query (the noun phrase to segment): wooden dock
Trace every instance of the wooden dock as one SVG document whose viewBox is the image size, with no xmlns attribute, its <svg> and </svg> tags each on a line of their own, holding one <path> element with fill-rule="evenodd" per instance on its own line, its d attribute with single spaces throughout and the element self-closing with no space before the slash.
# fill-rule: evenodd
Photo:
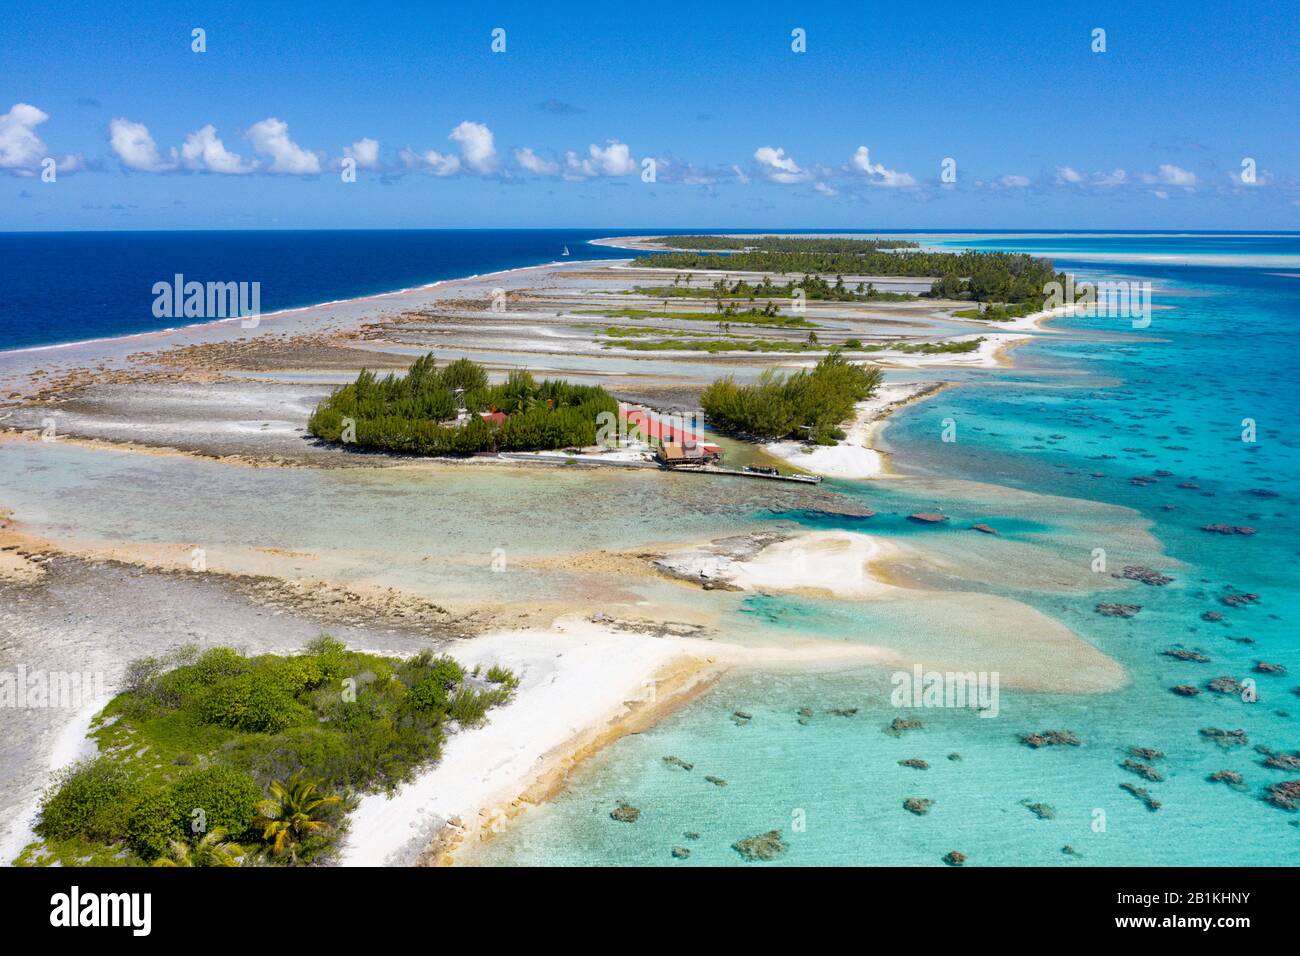
<svg viewBox="0 0 1300 956">
<path fill-rule="evenodd" d="M 503 461 L 531 464 L 634 468 L 650 468 L 669 472 L 720 475 L 791 482 L 805 484 L 819 484 L 822 480 L 821 476 L 798 474 L 785 474 L 727 468 L 710 464 L 683 464 L 671 465 L 652 460 L 638 461 L 604 458 L 598 455 L 541 455 L 529 452 L 500 452 L 495 454 L 486 453 L 481 457 L 494 457 Z"/>
<path fill-rule="evenodd" d="M 686 473 L 696 473 L 733 476 L 749 478 L 792 482 L 806 484 L 819 484 L 823 480 L 821 476 L 814 475 L 769 473 L 726 468 L 713 465 L 701 466 L 679 466 L 665 469 L 675 472 Z"/>
</svg>

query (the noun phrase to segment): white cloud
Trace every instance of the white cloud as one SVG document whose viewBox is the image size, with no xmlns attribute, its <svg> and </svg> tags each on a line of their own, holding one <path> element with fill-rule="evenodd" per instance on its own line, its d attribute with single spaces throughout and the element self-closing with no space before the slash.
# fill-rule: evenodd
<svg viewBox="0 0 1300 956">
<path fill-rule="evenodd" d="M 732 172 L 740 184 L 745 185 L 750 184 L 750 178 L 739 166 L 734 164 L 730 167 Z"/>
<path fill-rule="evenodd" d="M 157 146 L 145 125 L 119 117 L 111 120 L 109 126 L 111 147 L 125 168 L 143 172 L 168 172 L 176 169 L 178 165 L 176 150 L 172 148 L 165 157 L 159 153 Z"/>
<path fill-rule="evenodd" d="M 345 146 L 343 150 L 344 156 L 355 160 L 357 168 L 372 170 L 380 168 L 379 155 L 379 142 L 370 138 L 363 138 L 349 146 Z"/>
<path fill-rule="evenodd" d="M 486 125 L 470 121 L 463 121 L 452 130 L 448 138 L 460 145 L 460 155 L 432 150 L 416 153 L 408 148 L 403 150 L 400 155 L 403 162 L 408 168 L 420 169 L 432 175 L 446 177 L 466 172 L 482 175 L 492 174 L 497 168 L 498 162 L 493 133 Z"/>
<path fill-rule="evenodd" d="M 531 148 L 523 147 L 514 150 L 513 154 L 516 162 L 519 166 L 529 172 L 542 176 L 555 176 L 561 168 L 558 163 L 546 160 L 536 154 Z"/>
<path fill-rule="evenodd" d="M 1243 172 L 1239 170 L 1225 172 L 1230 184 L 1235 187 L 1253 188 L 1261 186 L 1267 186 L 1273 184 L 1274 180 L 1273 174 L 1269 171 L 1260 169 L 1256 172 L 1254 181 L 1247 181 L 1242 178 Z"/>
<path fill-rule="evenodd" d="M 599 170 L 601 175 L 610 176 L 622 176 L 636 172 L 637 164 L 630 154 L 630 150 L 628 146 L 616 140 L 608 140 L 606 149 L 602 150 L 593 144 L 588 147 L 591 159 Z"/>
<path fill-rule="evenodd" d="M 763 146 L 755 150 L 753 155 L 761 175 L 770 181 L 785 184 L 802 182 L 808 179 L 809 174 L 798 166 L 793 157 L 786 156 L 784 149 L 767 146 Z"/>
<path fill-rule="evenodd" d="M 638 166 L 636 160 L 631 156 L 629 147 L 615 139 L 610 139 L 604 149 L 594 144 L 589 145 L 587 158 L 582 158 L 574 151 L 566 151 L 563 175 L 566 180 L 577 181 L 598 177 L 615 177 L 624 176 L 636 172 Z"/>
<path fill-rule="evenodd" d="M 0 116 L 0 169 L 7 169 L 18 175 L 33 175 L 45 159 L 49 158 L 46 145 L 35 131 L 35 127 L 47 121 L 50 116 L 35 106 L 24 103 L 15 103 L 6 114 Z M 82 167 L 80 156 L 66 156 L 56 161 L 55 167 L 58 172 L 70 172 Z"/>
<path fill-rule="evenodd" d="M 1158 171 L 1160 181 L 1166 184 L 1191 190 L 1196 186 L 1197 178 L 1195 174 L 1178 166 L 1170 164 L 1161 164 Z"/>
<path fill-rule="evenodd" d="M 1002 188 L 1025 188 L 1030 186 L 1031 182 L 1029 178 L 1025 176 L 1017 174 L 1007 174 L 996 180 L 996 185 Z"/>
<path fill-rule="evenodd" d="M 873 164 L 870 160 L 868 147 L 862 145 L 857 148 L 852 159 L 853 167 L 867 176 L 870 184 L 890 188 L 908 188 L 918 186 L 917 182 L 910 174 L 888 169 L 879 163 Z"/>
<path fill-rule="evenodd" d="M 214 126 L 209 124 L 188 135 L 180 151 L 182 163 L 185 167 L 192 170 L 226 174 L 244 174 L 253 172 L 257 168 L 255 163 L 246 161 L 238 155 L 227 150 L 221 139 L 217 137 Z"/>
<path fill-rule="evenodd" d="M 449 154 L 444 154 L 434 150 L 428 150 L 422 153 L 416 153 L 408 148 L 402 150 L 400 155 L 403 162 L 408 168 L 419 169 L 436 176 L 445 177 L 454 175 L 460 171 L 461 165 L 459 157 Z"/>
<path fill-rule="evenodd" d="M 471 171 L 483 175 L 493 172 L 497 164 L 493 133 L 486 125 L 469 121 L 463 121 L 450 133 L 448 138 L 460 144 L 463 162 Z"/>
<path fill-rule="evenodd" d="M 826 183 L 820 181 L 813 184 L 813 190 L 824 196 L 831 197 L 838 195 L 838 191 Z"/>
<path fill-rule="evenodd" d="M 296 175 L 311 175 L 321 172 L 321 164 L 318 155 L 301 148 L 289 138 L 287 122 L 271 117 L 254 124 L 248 131 L 247 136 L 257 154 L 271 160 L 266 168 L 268 172 Z"/>
<path fill-rule="evenodd" d="M 1132 186 L 1132 180 L 1124 169 L 1113 169 L 1108 173 L 1081 173 L 1072 166 L 1057 166 L 1057 185 L 1096 187 L 1100 189 L 1116 189 L 1120 186 Z M 1147 177 L 1147 182 L 1152 182 L 1151 177 Z"/>
</svg>

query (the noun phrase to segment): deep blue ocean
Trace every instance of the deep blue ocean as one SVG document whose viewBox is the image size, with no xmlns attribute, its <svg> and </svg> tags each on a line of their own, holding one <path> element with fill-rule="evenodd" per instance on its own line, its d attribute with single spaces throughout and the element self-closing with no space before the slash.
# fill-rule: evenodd
<svg viewBox="0 0 1300 956">
<path fill-rule="evenodd" d="M 587 240 L 612 233 L 576 230 L 349 230 L 341 231 L 231 231 L 0 233 L 0 350 L 79 341 L 155 330 L 178 324 L 152 316 L 154 282 L 172 282 L 175 273 L 200 282 L 260 282 L 262 313 L 409 288 L 445 279 L 540 264 L 561 259 L 567 244 L 572 258 L 616 258 L 626 252 L 587 244 Z"/>
<path fill-rule="evenodd" d="M 189 281 L 260 282 L 262 313 L 414 287 L 441 280 L 559 261 L 566 246 L 574 259 L 626 258 L 627 251 L 587 244 L 592 239 L 612 235 L 759 232 L 724 228 L 710 229 L 563 229 L 93 232 L 0 233 L 0 351 L 151 331 L 175 325 L 175 320 L 153 317 L 153 285 L 182 273 Z M 1176 234 L 1181 250 L 1229 250 L 1239 254 L 1275 254 L 1295 247 L 1295 238 Z M 1113 239 L 1099 240 L 1117 251 L 1156 252 L 1170 239 L 1143 233 L 1115 233 Z M 1065 232 L 1045 238 L 1016 239 L 1015 248 L 1033 252 L 1060 250 Z M 1006 245 L 1005 234 L 991 231 L 956 244 L 976 248 Z M 844 232 L 844 230 L 799 230 L 803 232 Z M 881 230 L 906 236 L 908 230 Z M 794 231 L 786 227 L 766 231 Z"/>
</svg>

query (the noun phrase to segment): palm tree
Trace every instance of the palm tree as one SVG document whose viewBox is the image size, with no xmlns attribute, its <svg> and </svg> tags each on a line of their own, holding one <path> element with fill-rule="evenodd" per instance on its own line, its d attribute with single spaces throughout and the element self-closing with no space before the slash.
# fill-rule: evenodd
<svg viewBox="0 0 1300 956">
<path fill-rule="evenodd" d="M 181 840 L 170 840 L 168 855 L 154 860 L 153 867 L 236 867 L 240 865 L 240 860 L 243 850 L 239 845 L 228 841 L 228 832 L 220 827 L 214 827 L 201 838 L 193 847 Z"/>
<path fill-rule="evenodd" d="M 298 842 L 306 836 L 327 831 L 332 827 L 319 817 L 321 809 L 340 802 L 338 795 L 319 796 L 315 794 L 320 781 L 305 781 L 299 769 L 285 784 L 274 780 L 270 785 L 271 797 L 258 803 L 258 824 L 263 827 L 263 839 L 271 843 L 272 856 L 282 856 L 287 852 L 296 863 Z"/>
</svg>

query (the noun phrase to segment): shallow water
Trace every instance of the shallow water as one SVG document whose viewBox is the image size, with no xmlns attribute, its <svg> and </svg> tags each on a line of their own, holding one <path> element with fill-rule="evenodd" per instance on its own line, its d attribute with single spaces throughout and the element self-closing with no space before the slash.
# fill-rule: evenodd
<svg viewBox="0 0 1300 956">
<path fill-rule="evenodd" d="M 1036 569 L 1011 561 L 989 589 L 1018 597 L 1069 626 L 1127 668 L 1131 683 L 1116 692 L 1080 696 L 1002 691 L 998 718 L 982 719 L 970 708 L 905 711 L 891 706 L 886 673 L 736 676 L 650 732 L 621 739 L 580 769 L 565 793 L 471 855 L 472 863 L 742 864 L 732 842 L 779 828 L 790 846 L 780 863 L 937 865 L 950 849 L 967 853 L 971 864 L 1281 864 L 1293 862 L 1300 839 L 1297 817 L 1260 800 L 1264 786 L 1297 776 L 1265 767 L 1255 745 L 1295 751 L 1300 641 L 1295 637 L 1298 450 L 1294 433 L 1300 334 L 1294 324 L 1300 281 L 1251 267 L 1213 268 L 1151 264 L 1136 255 L 1206 253 L 1206 237 L 1144 239 L 1061 236 L 1043 240 L 1067 254 L 1119 256 L 1114 267 L 1079 261 L 1092 274 L 1140 275 L 1158 286 L 1153 324 L 1139 331 L 1116 319 L 1067 318 L 1054 327 L 1107 333 L 1102 337 L 1045 336 L 1020 350 L 1005 387 L 956 387 L 898 413 L 886 432 L 896 468 L 930 479 L 856 488 L 880 512 L 868 530 L 925 539 L 933 551 L 958 545 L 967 521 L 986 520 L 1011 539 L 1032 537 L 1098 585 L 1145 549 L 1148 563 L 1176 578 L 1165 588 L 1131 584 L 1125 591 L 1043 591 Z M 749 598 L 747 612 L 771 626 L 870 640 L 898 632 L 917 642 L 944 622 L 898 618 L 887 604 L 844 615 L 799 597 Z M 1200 684 L 1220 675 L 1257 681 L 1258 702 L 1207 692 L 1188 700 L 1170 693 L 1172 684 Z M 1129 746 L 1158 747 L 1163 782 L 1149 782 L 1120 767 Z M 927 497 L 955 515 L 945 528 L 909 528 L 900 517 Z M 994 484 L 1050 496 L 1038 514 L 1011 513 Z M 1082 746 L 1030 749 L 1017 735 L 1050 729 L 1073 729 Z M 1252 746 L 1224 750 L 1200 737 L 1201 727 L 1246 728 Z M 1100 600 L 1144 605 L 1132 620 L 1101 617 L 1092 608 Z M 921 716 L 925 727 L 895 739 L 881 729 L 899 714 Z M 1158 653 L 1175 645 L 1203 650 L 1211 664 L 1183 663 Z M 620 799 L 643 809 L 637 824 L 615 823 L 608 814 Z M 1254 536 L 1208 534 L 1200 526 L 1219 522 L 1255 526 Z M 1260 594 L 1259 604 L 1234 609 L 1219 602 L 1233 588 Z M 1107 515 L 1062 503 L 1073 497 L 1132 509 Z M 1300 255 L 1300 238 L 1269 238 L 1270 254 Z M 1242 773 L 1243 790 L 1205 780 L 1220 768 Z M 1142 786 L 1163 805 L 1154 813 L 1119 786 Z M 927 816 L 915 816 L 901 807 L 909 795 L 936 801 Z M 1257 659 L 1284 664 L 1291 677 L 1254 674 Z M 987 488 L 985 506 L 953 500 L 954 478 L 965 496 Z M 1055 818 L 1040 821 L 1020 801 L 1050 803 Z M 1225 255 L 1254 255 L 1232 239 L 1210 250 Z M 690 773 L 663 764 L 670 753 L 696 764 Z M 1096 548 L 1107 551 L 1107 573 L 1091 571 Z M 1255 419 L 1256 442 L 1241 441 L 1244 418 Z M 831 516 L 811 516 L 805 524 L 848 527 Z M 957 424 L 957 442 L 942 442 L 945 418 Z M 984 247 L 1021 247 L 1015 240 L 983 238 Z M 898 759 L 928 760 L 928 771 L 899 766 Z M 1154 483 L 1130 483 L 1159 470 L 1173 472 Z M 1151 557 L 1147 528 L 1166 554 Z M 831 708 L 859 708 L 852 718 L 829 715 Z M 805 705 L 817 713 L 802 726 L 796 712 Z M 686 861 L 670 856 L 674 845 L 693 851 Z M 753 716 L 740 726 L 730 716 L 737 708 Z M 703 781 L 705 773 L 727 779 L 725 788 Z M 1207 610 L 1224 614 L 1218 623 L 1200 619 Z M 1087 379 L 1059 373 L 1084 368 Z"/>
</svg>

